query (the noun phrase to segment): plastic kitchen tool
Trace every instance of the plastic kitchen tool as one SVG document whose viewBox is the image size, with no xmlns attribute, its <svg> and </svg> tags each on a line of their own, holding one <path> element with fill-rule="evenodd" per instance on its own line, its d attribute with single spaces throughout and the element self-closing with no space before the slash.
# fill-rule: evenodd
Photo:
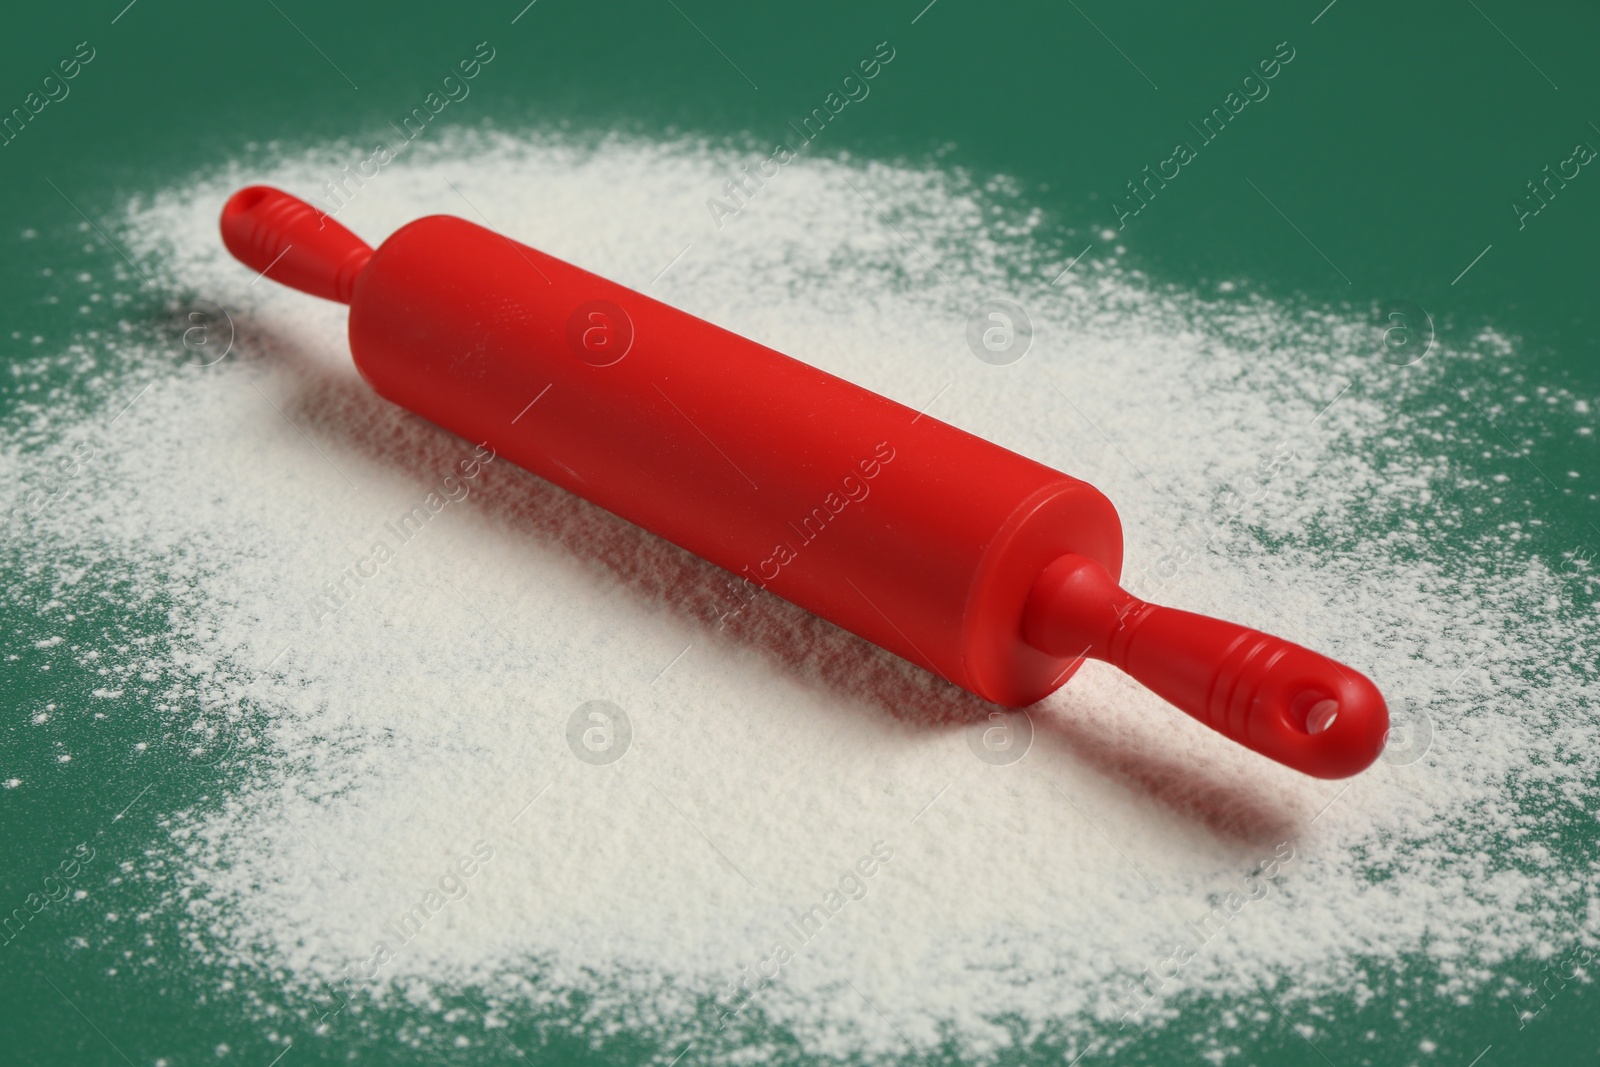
<svg viewBox="0 0 1600 1067">
<path fill-rule="evenodd" d="M 1035 703 L 1066 681 L 1087 656 L 1108 661 L 1211 728 L 1271 759 L 1317 777 L 1348 777 L 1371 764 L 1385 744 L 1389 715 L 1379 690 L 1364 675 L 1308 649 L 1242 626 L 1140 601 L 1119 588 L 1123 530 L 1111 501 L 1090 485 L 471 222 L 448 216 L 424 217 L 399 229 L 375 250 L 309 204 L 268 186 L 236 192 L 221 213 L 222 240 L 244 265 L 280 283 L 350 305 L 349 342 L 357 369 L 379 394 L 644 528 L 988 700 L 1014 707 Z"/>
</svg>

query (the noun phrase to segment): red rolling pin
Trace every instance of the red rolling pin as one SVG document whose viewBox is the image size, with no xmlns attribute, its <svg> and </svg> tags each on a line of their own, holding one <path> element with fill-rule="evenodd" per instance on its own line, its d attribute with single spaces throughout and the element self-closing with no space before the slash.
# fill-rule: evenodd
<svg viewBox="0 0 1600 1067">
<path fill-rule="evenodd" d="M 459 217 L 431 216 L 401 227 L 375 250 L 312 206 L 270 186 L 236 192 L 220 216 L 223 241 L 240 262 L 276 281 L 350 306 L 349 340 L 356 367 L 377 393 L 682 547 L 990 701 L 1013 707 L 1035 703 L 1066 681 L 1087 655 L 1108 661 L 1205 724 L 1269 758 L 1320 778 L 1348 777 L 1370 765 L 1385 744 L 1389 717 L 1381 693 L 1367 677 L 1315 652 L 1242 626 L 1140 601 L 1117 586 L 1123 556 L 1120 520 L 1108 499 L 1090 485 Z"/>
</svg>

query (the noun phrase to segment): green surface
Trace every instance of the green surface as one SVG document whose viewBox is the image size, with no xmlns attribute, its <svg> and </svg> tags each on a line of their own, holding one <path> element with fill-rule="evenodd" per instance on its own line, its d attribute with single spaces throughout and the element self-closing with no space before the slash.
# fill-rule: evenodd
<svg viewBox="0 0 1600 1067">
<path fill-rule="evenodd" d="M 1444 338 L 1466 339 L 1488 323 L 1518 339 L 1513 363 L 1492 390 L 1560 384 L 1592 399 L 1600 390 L 1596 317 L 1600 256 L 1600 167 L 1589 165 L 1521 228 L 1512 204 L 1582 141 L 1600 148 L 1600 12 L 1576 3 L 1523 8 L 1497 0 L 1429 5 L 1337 3 L 1187 5 L 937 3 L 749 5 L 705 1 L 414 6 L 250 0 L 234 5 L 115 0 L 9 10 L 0 43 L 0 109 L 17 107 L 84 40 L 95 57 L 0 153 L 0 264 L 8 357 L 65 342 L 88 322 L 163 315 L 163 295 L 134 290 L 126 306 L 87 313 L 51 300 L 61 273 L 110 270 L 120 257 L 84 220 L 109 220 L 127 198 L 269 144 L 373 139 L 412 108 L 477 41 L 490 41 L 497 59 L 439 122 L 685 133 L 758 144 L 774 142 L 880 40 L 897 49 L 894 63 L 813 149 L 1014 176 L 1024 199 L 1048 211 L 1066 259 L 1128 204 L 1125 183 L 1157 163 L 1284 41 L 1294 60 L 1122 230 L 1123 265 L 1204 292 L 1233 279 L 1274 297 L 1362 309 L 1400 299 L 1428 309 Z M 0 794 L 0 906 L 18 906 L 80 841 L 95 851 L 73 882 L 93 889 L 90 901 L 54 903 L 0 948 L 0 1061 L 61 1064 L 218 1062 L 269 1063 L 292 1037 L 287 1067 L 316 1062 L 440 1062 L 449 1049 L 409 1052 L 392 1039 L 419 1019 L 368 1012 L 314 1032 L 316 1006 L 286 1002 L 269 1026 L 260 1007 L 280 1001 L 270 982 L 229 990 L 183 946 L 175 912 L 157 907 L 166 883 L 143 855 L 163 842 L 162 813 L 223 795 L 228 777 L 171 745 L 133 769 L 126 758 L 130 726 L 73 737 L 74 762 L 55 765 L 56 731 L 25 728 L 27 710 L 84 691 L 86 676 L 40 669 L 27 575 L 8 575 L 1 674 L 5 760 L 43 785 Z M 1336 1037 L 1311 1048 L 1282 1017 L 1246 1023 L 1229 1035 L 1244 1062 L 1282 1064 L 1471 1063 L 1600 1063 L 1600 993 L 1570 982 L 1529 1022 L 1488 997 L 1461 1006 L 1432 993 L 1439 975 L 1420 959 L 1390 981 L 1408 1003 L 1333 1004 Z M 506 1033 L 539 1063 L 668 1061 L 678 1052 L 635 1037 L 586 1036 L 559 1017 L 520 1020 Z M 1544 519 L 1551 551 L 1600 549 L 1600 517 L 1590 496 L 1547 490 L 1530 469 L 1506 508 Z M 1199 1063 L 1195 1040 L 1219 1006 L 1194 999 L 1177 1021 L 1124 1049 L 1118 1063 Z M 1593 438 L 1542 439 L 1533 423 L 1509 431 L 1541 470 L 1597 472 Z M 74 639 L 108 648 L 165 630 L 160 604 L 82 623 Z M 93 923 L 74 908 L 133 913 L 149 908 L 150 944 L 69 939 Z M 1026 1062 L 1065 1062 L 1048 1034 L 1015 1055 Z M 1534 984 L 1549 974 L 1531 958 L 1506 962 L 1504 975 Z M 463 1053 L 464 1063 L 512 1059 L 507 1043 Z M 1596 853 L 1590 834 L 1559 846 L 1573 864 Z M 39 395 L 7 376 L 3 412 Z M 905 1062 L 938 1062 L 942 1051 L 922 1048 Z M 1416 1052 L 1420 1035 L 1440 1042 L 1431 1056 Z"/>
</svg>

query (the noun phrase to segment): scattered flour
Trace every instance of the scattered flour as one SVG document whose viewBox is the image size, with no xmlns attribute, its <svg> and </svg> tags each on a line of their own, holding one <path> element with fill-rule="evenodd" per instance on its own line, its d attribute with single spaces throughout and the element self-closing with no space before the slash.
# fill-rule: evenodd
<svg viewBox="0 0 1600 1067">
<path fill-rule="evenodd" d="M 151 731 L 194 729 L 197 756 L 243 771 L 223 801 L 167 819 L 194 953 L 212 967 L 304 997 L 402 998 L 426 1010 L 453 987 L 475 988 L 495 1020 L 583 995 L 588 1023 L 697 1042 L 691 1061 L 735 1054 L 760 1017 L 817 1056 L 897 1055 L 949 1041 L 976 1057 L 1053 1029 L 1114 1034 L 1121 1020 L 1156 1026 L 1185 989 L 1245 992 L 1264 981 L 1290 1006 L 1371 981 L 1365 962 L 1425 952 L 1472 992 L 1504 955 L 1596 935 L 1595 868 L 1547 849 L 1541 819 L 1593 829 L 1596 634 L 1586 565 L 1530 534 L 1528 514 L 1500 524 L 1462 507 L 1537 476 L 1498 447 L 1444 378 L 1488 382 L 1512 346 L 1493 333 L 1404 369 L 1383 363 L 1363 315 L 1288 309 L 1239 291 L 1212 300 L 1165 290 L 1120 267 L 1107 242 L 1052 285 L 1069 259 L 1008 193 L 934 171 L 808 160 L 719 232 L 702 207 L 739 157 L 704 145 L 476 134 L 417 149 L 363 187 L 338 218 L 372 242 L 423 213 L 460 213 L 1100 485 L 1120 507 L 1128 536 L 1127 583 L 1155 599 L 1273 629 L 1367 670 L 1390 696 L 1410 747 L 1346 784 L 1311 781 L 1235 747 L 1097 664 L 1033 710 L 1033 748 L 1012 766 L 977 760 L 967 738 L 992 709 L 770 597 L 736 600 L 720 572 L 501 461 L 481 466 L 409 541 L 385 532 L 475 450 L 371 394 L 348 362 L 343 309 L 253 278 L 221 249 L 214 220 L 229 191 L 259 180 L 313 197 L 354 147 L 285 153 L 134 201 L 115 236 L 181 307 L 200 297 L 228 308 L 236 331 L 226 360 L 192 367 L 167 324 L 132 323 L 39 360 L 75 376 L 77 391 L 20 404 L 0 441 L 8 507 L 29 490 L 38 459 L 92 446 L 75 487 L 31 517 L 7 559 L 84 611 L 106 586 L 168 625 L 108 694 Z M 1033 350 L 1009 368 L 980 363 L 964 343 L 966 314 L 995 295 L 1018 300 L 1034 320 Z M 569 716 L 590 699 L 622 708 L 632 741 L 616 763 L 580 761 L 568 740 Z M 1548 425 L 1588 426 L 1584 401 L 1544 390 Z M 321 602 L 385 538 L 393 553 Z M 829 918 L 808 941 L 791 924 L 819 902 Z"/>
</svg>

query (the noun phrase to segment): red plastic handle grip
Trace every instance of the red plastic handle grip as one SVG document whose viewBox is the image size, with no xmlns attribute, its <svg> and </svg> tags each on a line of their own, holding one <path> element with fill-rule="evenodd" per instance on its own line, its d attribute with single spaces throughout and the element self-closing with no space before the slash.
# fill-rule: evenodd
<svg viewBox="0 0 1600 1067">
<path fill-rule="evenodd" d="M 1147 603 L 1122 590 L 1100 564 L 1078 555 L 1065 555 L 1046 568 L 1036 584 L 1024 616 L 1024 634 L 1033 645 L 1055 654 L 1085 655 L 1111 663 L 1198 720 L 1246 747 L 1305 773 L 1324 778 L 1347 777 L 1369 766 L 1382 750 L 1390 724 L 1385 702 L 1373 682 L 1354 670 L 1297 644 L 1229 622 Z"/>
<path fill-rule="evenodd" d="M 244 264 L 280 283 L 326 299 L 348 304 L 352 298 L 355 281 L 374 250 L 346 228 L 302 200 L 269 186 L 250 186 L 232 195 L 225 206 L 221 218 L 221 232 L 226 248 Z"/>
</svg>

